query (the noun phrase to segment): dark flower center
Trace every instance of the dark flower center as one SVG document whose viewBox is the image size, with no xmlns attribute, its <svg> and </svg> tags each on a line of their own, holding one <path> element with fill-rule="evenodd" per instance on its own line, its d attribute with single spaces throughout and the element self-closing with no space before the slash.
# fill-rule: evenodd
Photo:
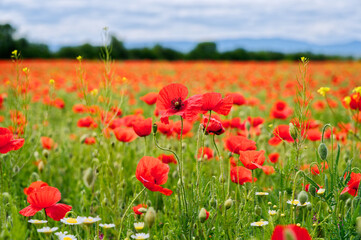
<svg viewBox="0 0 361 240">
<path fill-rule="evenodd" d="M 185 105 L 182 103 L 182 99 L 179 97 L 180 98 L 176 98 L 171 101 L 173 111 L 174 110 L 179 110 Z"/>
</svg>

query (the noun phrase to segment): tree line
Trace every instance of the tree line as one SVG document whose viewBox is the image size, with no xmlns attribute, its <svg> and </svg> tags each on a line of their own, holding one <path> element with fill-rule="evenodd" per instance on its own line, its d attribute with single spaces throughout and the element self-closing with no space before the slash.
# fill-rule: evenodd
<svg viewBox="0 0 361 240">
<path fill-rule="evenodd" d="M 327 60 L 352 60 L 352 57 L 333 56 L 321 54 L 315 54 L 310 52 L 290 53 L 284 53 L 268 51 L 261 51 L 253 52 L 240 48 L 230 51 L 222 52 L 218 52 L 216 43 L 212 42 L 203 42 L 196 45 L 192 50 L 187 53 L 180 52 L 173 49 L 164 47 L 160 45 L 156 45 L 151 48 L 140 48 L 126 49 L 122 41 L 118 40 L 115 36 L 110 36 L 111 57 L 114 59 L 125 60 L 140 60 L 144 59 L 151 60 L 167 60 L 171 61 L 180 60 L 224 60 L 245 61 L 252 60 L 257 61 L 298 60 L 302 56 L 306 57 L 312 60 L 320 61 Z M 52 52 L 46 44 L 31 43 L 25 38 L 15 39 L 14 36 L 16 29 L 9 24 L 0 25 L 0 59 L 9 59 L 12 51 L 16 49 L 21 52 L 22 58 L 41 58 L 45 59 L 56 58 L 68 58 L 73 59 L 80 55 L 86 59 L 99 59 L 102 48 L 101 46 L 93 46 L 87 43 L 79 46 L 69 46 L 61 47 L 58 51 Z"/>
</svg>

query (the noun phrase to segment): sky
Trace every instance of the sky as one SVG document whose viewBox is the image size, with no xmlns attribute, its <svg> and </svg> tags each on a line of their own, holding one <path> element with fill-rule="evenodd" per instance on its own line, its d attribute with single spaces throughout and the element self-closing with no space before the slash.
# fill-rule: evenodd
<svg viewBox="0 0 361 240">
<path fill-rule="evenodd" d="M 361 41 L 361 0 L 215 0 L 85 0 L 0 0 L 0 24 L 9 23 L 16 28 L 18 37 L 25 37 L 34 42 L 46 43 L 51 46 L 58 45 L 75 45 L 87 42 L 94 44 L 101 44 L 103 40 L 102 34 L 104 26 L 109 29 L 109 33 L 126 42 L 198 41 L 211 41 L 227 39 L 250 38 L 260 39 L 277 38 L 303 41 L 316 44 L 334 44 Z"/>
</svg>

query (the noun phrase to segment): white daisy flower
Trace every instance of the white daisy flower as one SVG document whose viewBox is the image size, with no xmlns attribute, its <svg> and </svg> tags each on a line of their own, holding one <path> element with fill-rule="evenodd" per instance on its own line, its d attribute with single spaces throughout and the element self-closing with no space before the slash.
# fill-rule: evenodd
<svg viewBox="0 0 361 240">
<path fill-rule="evenodd" d="M 115 224 L 99 224 L 99 226 L 106 229 L 113 228 L 115 227 Z"/>
<path fill-rule="evenodd" d="M 297 206 L 306 206 L 312 203 L 308 202 L 305 202 L 304 204 L 298 203 Z"/>
<path fill-rule="evenodd" d="M 266 196 L 270 194 L 267 192 L 256 192 L 255 195 L 260 196 Z"/>
<path fill-rule="evenodd" d="M 150 235 L 148 234 L 150 233 L 144 234 L 146 233 L 136 233 L 135 235 L 131 235 L 131 238 L 138 240 L 141 240 L 148 239 Z"/>
<path fill-rule="evenodd" d="M 293 205 L 297 205 L 301 203 L 297 200 L 292 200 L 294 201 L 288 200 L 287 203 Z"/>
<path fill-rule="evenodd" d="M 49 222 L 45 220 L 40 220 L 32 219 L 28 221 L 29 223 L 38 224 L 43 224 Z"/>
<path fill-rule="evenodd" d="M 38 232 L 49 234 L 56 231 L 57 229 L 58 231 L 58 227 L 54 227 L 52 228 L 48 227 L 44 227 L 40 229 L 37 229 L 37 233 Z"/>
<path fill-rule="evenodd" d="M 251 226 L 257 226 L 258 227 L 268 225 L 268 221 L 264 221 L 260 220 L 262 221 L 256 222 L 251 223 Z"/>
<path fill-rule="evenodd" d="M 69 225 L 78 225 L 83 223 L 83 218 L 78 216 L 77 218 L 64 218 L 60 220 L 63 223 Z"/>
<path fill-rule="evenodd" d="M 59 240 L 77 240 L 77 238 L 73 235 L 60 235 L 59 238 Z"/>
<path fill-rule="evenodd" d="M 96 217 L 80 217 L 82 220 L 84 224 L 92 224 L 101 220 L 102 219 L 98 216 Z"/>
<path fill-rule="evenodd" d="M 321 188 L 317 191 L 318 196 L 319 195 L 323 195 L 325 193 L 325 189 Z"/>
<path fill-rule="evenodd" d="M 134 226 L 137 231 L 139 231 L 143 229 L 144 227 L 144 222 L 136 222 L 138 223 L 134 223 Z"/>
<path fill-rule="evenodd" d="M 268 212 L 270 216 L 273 216 L 277 214 L 277 211 L 273 210 L 269 210 Z"/>
<path fill-rule="evenodd" d="M 69 233 L 66 231 L 62 232 L 57 232 L 54 234 L 58 236 L 62 235 L 66 235 Z"/>
</svg>

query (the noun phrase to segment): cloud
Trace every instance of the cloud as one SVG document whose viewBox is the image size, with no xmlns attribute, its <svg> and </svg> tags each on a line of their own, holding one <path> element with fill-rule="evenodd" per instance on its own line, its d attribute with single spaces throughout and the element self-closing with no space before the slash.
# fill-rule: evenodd
<svg viewBox="0 0 361 240">
<path fill-rule="evenodd" d="M 306 41 L 320 44 L 339 43 L 357 40 L 361 41 L 361 2 L 357 0 L 340 1 L 336 0 L 329 1 L 321 0 L 255 0 L 251 1 L 239 0 L 143 0 L 123 1 L 117 2 L 109 0 L 49 0 L 45 1 L 31 0 L 2 0 L 0 8 L 0 23 L 10 22 L 18 29 L 18 36 L 25 36 L 31 40 L 57 45 L 77 44 L 87 42 L 98 44 L 102 41 L 101 34 L 103 26 L 108 26 L 111 32 L 120 38 L 133 42 L 150 41 L 190 40 L 195 41 L 240 38 L 282 38 Z"/>
</svg>

